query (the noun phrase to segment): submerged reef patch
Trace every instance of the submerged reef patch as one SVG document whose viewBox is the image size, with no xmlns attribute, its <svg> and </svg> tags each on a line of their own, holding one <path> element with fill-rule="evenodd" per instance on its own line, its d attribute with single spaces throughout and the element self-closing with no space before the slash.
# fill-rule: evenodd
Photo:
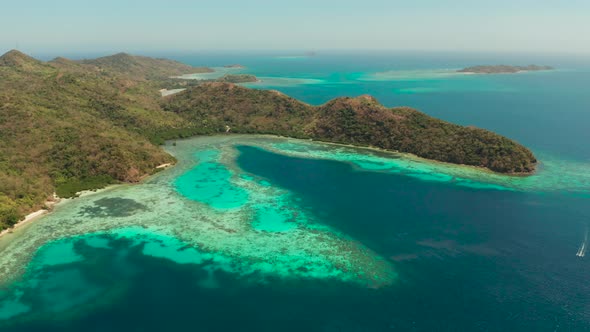
<svg viewBox="0 0 590 332">
<path fill-rule="evenodd" d="M 197 166 L 176 179 L 175 184 L 176 188 L 184 197 L 207 204 L 207 205 L 217 209 L 228 209 L 240 207 L 247 203 L 249 197 L 248 192 L 241 187 L 234 185 L 231 181 L 233 174 L 226 166 L 218 162 L 219 152 L 213 150 L 199 151 L 193 155 L 199 160 Z"/>
<path fill-rule="evenodd" d="M 326 80 L 311 78 L 282 77 L 258 77 L 259 80 L 256 82 L 243 83 L 242 85 L 247 87 L 261 89 L 275 88 L 282 87 L 292 87 L 304 85 L 319 85 L 328 83 Z"/>
<path fill-rule="evenodd" d="M 85 217 L 85 216 L 93 218 L 120 217 L 128 217 L 140 211 L 144 211 L 148 209 L 145 205 L 138 202 L 132 199 L 116 197 L 105 197 L 94 202 L 93 206 L 87 206 L 81 209 L 80 216 Z"/>
<path fill-rule="evenodd" d="M 198 285 L 209 288 L 216 287 L 215 271 L 222 271 L 255 283 L 264 283 L 274 278 L 291 279 L 334 279 L 367 287 L 384 287 L 396 282 L 398 277 L 392 260 L 382 257 L 361 243 L 322 222 L 321 217 L 302 207 L 301 198 L 265 179 L 243 171 L 237 164 L 238 146 L 249 146 L 288 156 L 333 160 L 351 164 L 359 171 L 392 173 L 411 177 L 424 181 L 432 181 L 479 189 L 541 192 L 564 191 L 588 196 L 590 185 L 590 165 L 541 156 L 542 166 L 536 174 L 526 177 L 506 176 L 475 168 L 434 162 L 406 155 L 332 144 L 264 136 L 229 135 L 224 136 L 192 138 L 167 145 L 166 149 L 179 160 L 177 166 L 159 173 L 142 184 L 117 186 L 95 194 L 82 197 L 57 206 L 53 213 L 0 238 L 0 282 L 5 285 L 0 291 L 0 320 L 30 312 L 30 305 L 21 297 L 29 290 L 40 291 L 48 301 L 62 293 L 55 290 L 67 289 L 64 307 L 55 310 L 69 310 L 106 292 L 100 278 L 110 278 L 107 274 L 89 279 L 72 266 L 86 263 L 88 250 L 113 250 L 114 240 L 126 240 L 130 245 L 129 250 L 139 250 L 142 255 L 163 259 L 179 264 L 195 264 L 208 271 Z M 121 268 L 122 273 L 135 273 Z"/>
<path fill-rule="evenodd" d="M 138 185 L 122 185 L 57 206 L 53 213 L 5 237 L 0 240 L 0 280 L 4 282 L 15 280 L 24 275 L 33 257 L 52 248 L 57 248 L 68 254 L 63 257 L 72 257 L 65 264 L 77 258 L 71 251 L 70 239 L 91 234 L 105 233 L 145 241 L 144 254 L 173 260 L 179 263 L 199 263 L 203 259 L 222 263 L 223 269 L 254 282 L 264 282 L 270 278 L 333 278 L 370 287 L 382 287 L 395 282 L 397 275 L 391 263 L 357 241 L 325 225 L 311 212 L 303 212 L 294 194 L 275 186 L 271 183 L 241 170 L 236 164 L 238 151 L 235 146 L 242 143 L 241 136 L 199 137 L 177 142 L 166 147 L 179 161 L 176 167 L 167 170 Z M 96 247 L 109 247 L 101 238 L 95 238 L 87 244 Z M 247 140 L 260 141 L 260 137 L 243 137 Z"/>
<path fill-rule="evenodd" d="M 251 144 L 272 152 L 298 157 L 324 159 L 350 163 L 360 171 L 373 171 L 399 174 L 427 181 L 451 183 L 455 185 L 479 189 L 544 192 L 566 191 L 573 194 L 582 195 L 590 195 L 590 164 L 578 161 L 561 159 L 546 153 L 536 152 L 539 157 L 540 165 L 536 173 L 526 176 L 513 176 L 496 173 L 480 168 L 433 161 L 406 154 L 389 152 L 375 149 L 360 148 L 329 143 L 325 143 L 291 139 L 278 139 L 273 142 L 266 141 L 261 144 Z"/>
</svg>

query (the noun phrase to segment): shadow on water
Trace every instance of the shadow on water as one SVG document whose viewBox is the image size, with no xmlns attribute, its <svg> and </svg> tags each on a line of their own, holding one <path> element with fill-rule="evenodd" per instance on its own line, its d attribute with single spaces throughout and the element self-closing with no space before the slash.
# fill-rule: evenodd
<svg viewBox="0 0 590 332">
<path fill-rule="evenodd" d="M 147 206 L 132 199 L 116 197 L 110 198 L 103 198 L 96 201 L 93 206 L 83 208 L 79 216 L 89 216 L 93 218 L 122 217 L 130 216 L 139 211 L 143 211 L 148 210 Z"/>
<path fill-rule="evenodd" d="M 234 275 L 219 271 L 212 273 L 216 282 L 207 286 L 197 281 L 210 279 L 212 275 L 207 269 L 207 262 L 200 265 L 174 263 L 168 260 L 147 256 L 142 253 L 142 245 L 135 245 L 129 240 L 112 238 L 103 234 L 100 239 L 106 241 L 99 247 L 88 245 L 84 239 L 76 240 L 74 246 L 76 253 L 84 258 L 80 261 L 53 268 L 45 267 L 40 275 L 35 276 L 38 284 L 21 295 L 32 307 L 31 314 L 0 324 L 1 331 L 182 331 L 186 330 L 209 331 L 356 331 L 367 328 L 376 331 L 395 325 L 410 327 L 383 312 L 394 313 L 396 304 L 390 302 L 390 297 L 376 291 L 353 286 L 335 281 L 288 281 L 272 280 L 267 284 L 253 284 L 238 280 Z M 373 306 L 372 310 L 362 311 L 356 310 L 366 306 Z"/>
</svg>

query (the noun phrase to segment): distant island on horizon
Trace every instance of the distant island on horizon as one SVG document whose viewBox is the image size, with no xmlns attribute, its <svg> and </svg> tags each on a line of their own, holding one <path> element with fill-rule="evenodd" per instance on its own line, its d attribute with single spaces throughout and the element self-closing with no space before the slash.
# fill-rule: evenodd
<svg viewBox="0 0 590 332">
<path fill-rule="evenodd" d="M 233 69 L 245 69 L 246 67 L 242 65 L 238 64 L 229 64 L 231 65 L 227 65 L 223 66 L 224 68 Z"/>
<path fill-rule="evenodd" d="M 553 70 L 554 68 L 550 66 L 543 66 L 535 65 L 521 66 L 499 65 L 478 65 L 464 68 L 456 71 L 462 73 L 492 74 L 513 73 L 534 71 L 538 71 Z"/>
<path fill-rule="evenodd" d="M 133 183 L 160 170 L 159 166 L 175 163 L 175 159 L 158 146 L 166 141 L 200 135 L 234 133 L 275 135 L 368 147 L 407 153 L 431 160 L 480 167 L 503 174 L 530 174 L 535 171 L 537 160 L 530 150 L 514 141 L 487 130 L 457 125 L 434 118 L 409 107 L 387 108 L 370 96 L 336 98 L 320 106 L 312 106 L 276 91 L 251 89 L 223 81 L 250 81 L 256 79 L 253 75 L 226 76 L 222 81 L 200 83 L 172 96 L 162 98 L 162 89 L 169 89 L 180 80 L 171 77 L 188 73 L 209 73 L 211 68 L 194 67 L 172 60 L 152 58 L 121 53 L 101 58 L 76 61 L 60 57 L 46 63 L 14 50 L 0 56 L 0 165 L 0 229 L 11 227 L 28 212 L 41 208 L 56 191 L 59 197 L 74 197 L 78 191 L 100 188 L 112 183 Z"/>
</svg>

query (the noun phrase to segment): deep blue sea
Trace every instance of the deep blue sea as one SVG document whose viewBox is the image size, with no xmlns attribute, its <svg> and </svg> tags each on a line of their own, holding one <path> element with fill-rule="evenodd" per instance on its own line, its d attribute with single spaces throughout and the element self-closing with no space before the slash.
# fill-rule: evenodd
<svg viewBox="0 0 590 332">
<path fill-rule="evenodd" d="M 410 106 L 436 117 L 460 124 L 478 126 L 501 133 L 532 147 L 586 160 L 590 160 L 590 145 L 582 143 L 590 140 L 590 130 L 586 129 L 590 121 L 590 97 L 587 88 L 590 84 L 590 59 L 570 56 L 456 54 L 450 53 L 431 54 L 427 53 L 347 53 L 320 53 L 312 57 L 283 57 L 275 55 L 213 55 L 173 56 L 178 60 L 194 65 L 221 66 L 238 62 L 247 67 L 246 73 L 251 73 L 261 77 L 285 77 L 321 80 L 316 84 L 302 84 L 287 86 L 267 86 L 312 104 L 322 104 L 335 97 L 370 94 L 387 106 Z M 524 75 L 495 75 L 470 78 L 436 75 L 438 70 L 451 70 L 479 64 L 530 64 L 549 64 L 559 70 L 549 73 L 531 73 Z M 376 73 L 386 73 L 391 71 L 393 75 L 371 76 Z M 403 73 L 396 76 L 395 72 Z"/>
<path fill-rule="evenodd" d="M 250 87 L 278 90 L 311 104 L 322 104 L 334 97 L 370 94 L 387 106 L 410 106 L 447 121 L 486 128 L 507 136 L 531 148 L 536 154 L 557 161 L 569 175 L 575 166 L 578 175 L 563 179 L 577 183 L 571 191 L 566 184 L 555 188 L 512 190 L 470 187 L 360 168 L 346 162 L 282 154 L 244 142 L 234 146 L 235 164 L 227 170 L 212 162 L 206 170 L 229 178 L 232 172 L 241 172 L 267 186 L 289 194 L 290 207 L 366 247 L 395 271 L 394 281 L 379 287 L 369 287 L 337 278 L 271 276 L 257 281 L 229 270 L 208 270 L 198 264 L 184 264 L 145 253 L 143 247 L 127 237 L 106 237 L 109 246 L 93 246 L 81 240 L 72 245 L 77 259 L 43 267 L 43 276 L 62 275 L 64 279 L 48 288 L 31 282 L 17 297 L 29 309 L 0 322 L 0 331 L 586 331 L 590 330 L 590 256 L 584 257 L 590 224 L 590 188 L 584 188 L 590 167 L 590 59 L 564 56 L 407 53 L 319 53 L 311 57 L 294 54 L 159 54 L 196 66 L 218 67 L 236 63 L 246 66 L 241 72 L 255 74 L 263 81 Z M 478 64 L 552 65 L 556 71 L 497 75 L 454 75 L 455 69 Z M 83 278 L 101 290 L 91 296 L 66 282 Z M 208 176 L 183 172 L 174 178 L 188 181 L 207 182 Z M 0 318 L 7 305 L 17 305 L 1 297 L 13 290 L 0 288 Z M 213 206 L 227 194 L 208 194 L 206 204 Z M 236 204 L 225 208 L 235 208 L 247 193 L 229 195 Z M 215 285 L 194 282 L 214 273 Z M 61 303 L 75 300 L 76 305 L 59 309 Z M 290 249 L 307 243 L 288 242 Z M 118 215 L 105 214 L 99 217 L 116 219 Z M 271 271 L 275 261 L 270 260 L 268 267 Z M 137 201 L 149 208 L 151 203 Z"/>
</svg>

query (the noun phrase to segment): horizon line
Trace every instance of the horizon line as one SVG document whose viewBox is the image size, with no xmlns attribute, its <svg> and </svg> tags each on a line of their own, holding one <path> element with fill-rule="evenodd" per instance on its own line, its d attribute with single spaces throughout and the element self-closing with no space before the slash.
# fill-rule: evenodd
<svg viewBox="0 0 590 332">
<path fill-rule="evenodd" d="M 516 50 L 481 50 L 477 49 L 469 50 L 443 49 L 398 49 L 392 48 L 388 49 L 382 48 L 327 48 L 323 49 L 313 48 L 274 49 L 270 48 L 252 48 L 244 49 L 214 48 L 192 49 L 165 48 L 159 49 L 137 48 L 125 49 L 127 48 L 106 47 L 100 50 L 96 49 L 84 51 L 80 50 L 68 50 L 68 48 L 64 48 L 60 51 L 52 49 L 50 50 L 33 50 L 25 48 L 0 48 L 0 55 L 15 50 L 31 56 L 38 56 L 42 57 L 53 56 L 65 56 L 74 55 L 79 56 L 90 55 L 94 56 L 101 55 L 113 55 L 119 53 L 125 53 L 133 55 L 146 55 L 155 54 L 162 55 L 166 54 L 171 55 L 223 54 L 234 54 L 238 53 L 253 54 L 280 54 L 294 56 L 309 56 L 318 55 L 322 53 L 330 54 L 337 53 L 408 53 L 453 54 L 494 55 L 561 56 L 569 56 L 578 57 L 590 55 L 590 52 L 582 51 L 538 51 Z M 311 55 L 308 53 L 315 53 Z"/>
</svg>

